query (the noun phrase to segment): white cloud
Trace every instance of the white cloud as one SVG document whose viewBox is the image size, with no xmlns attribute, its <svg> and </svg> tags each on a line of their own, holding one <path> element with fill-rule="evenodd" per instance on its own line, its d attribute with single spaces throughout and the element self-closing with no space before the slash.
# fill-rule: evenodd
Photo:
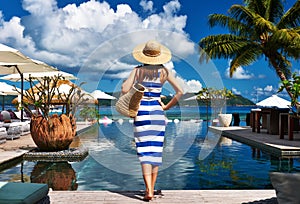
<svg viewBox="0 0 300 204">
<path fill-rule="evenodd" d="M 197 93 L 202 89 L 202 85 L 200 81 L 192 79 L 193 80 L 188 80 L 184 79 L 180 76 L 177 73 L 174 68 L 174 64 L 171 62 L 164 64 L 164 66 L 168 69 L 169 73 L 170 74 L 171 74 L 176 78 L 177 82 L 181 88 L 182 88 L 184 93 Z M 165 88 L 170 91 L 172 92 L 174 90 L 170 87 L 172 86 L 168 83 L 167 83 Z"/>
<path fill-rule="evenodd" d="M 233 74 L 231 78 L 234 79 L 249 79 L 254 77 L 254 74 L 252 74 L 247 71 L 242 68 L 244 67 L 239 66 Z M 228 63 L 228 68 L 226 70 L 225 74 L 227 78 L 230 78 L 230 68 L 229 66 L 231 62 L 231 59 Z"/>
<path fill-rule="evenodd" d="M 271 85 L 267 85 L 264 87 L 253 87 L 253 91 L 254 90 L 251 94 L 255 100 L 252 100 L 256 102 L 257 102 L 263 99 L 272 95 L 273 94 L 277 93 L 277 89 L 276 89 Z"/>
<path fill-rule="evenodd" d="M 180 9 L 180 4 L 178 0 L 172 0 L 164 5 L 162 13 L 152 13 L 145 17 L 141 17 L 126 4 L 118 4 L 116 10 L 112 9 L 108 3 L 94 0 L 90 0 L 79 5 L 73 4 L 69 4 L 62 8 L 58 8 L 56 0 L 23 0 L 23 8 L 30 14 L 22 18 L 14 17 L 8 21 L 4 21 L 2 15 L 0 15 L 0 42 L 7 44 L 20 50 L 27 55 L 53 65 L 67 67 L 80 67 L 82 66 L 89 67 L 94 71 L 105 72 L 108 66 L 115 70 L 115 74 L 110 74 L 107 76 L 117 78 L 126 75 L 132 68 L 132 62 L 124 61 L 124 55 L 130 55 L 134 46 L 147 40 L 155 38 L 171 49 L 173 55 L 184 57 L 195 52 L 194 44 L 189 39 L 188 35 L 184 30 L 187 20 L 187 16 L 177 14 Z M 142 0 L 144 8 L 150 10 L 154 10 L 152 1 Z M 103 47 L 102 45 L 111 41 L 117 41 L 111 46 Z M 120 62 L 118 65 L 123 67 L 112 66 L 116 60 Z M 95 54 L 96 48 L 102 47 Z M 127 34 L 126 39 L 122 37 Z M 117 74 L 117 71 L 123 72 Z"/>
<path fill-rule="evenodd" d="M 241 95 L 241 92 L 237 90 L 237 89 L 233 87 L 232 90 L 233 93 L 237 95 Z"/>
<path fill-rule="evenodd" d="M 269 92 L 275 91 L 273 90 L 273 86 L 271 85 L 269 85 L 265 87 L 264 90 L 264 91 Z"/>
<path fill-rule="evenodd" d="M 186 80 L 180 77 L 181 76 L 176 76 L 176 79 L 180 86 L 183 90 L 184 93 L 197 93 L 202 89 L 202 85 L 200 81 L 192 79 L 193 80 Z"/>
<path fill-rule="evenodd" d="M 153 1 L 142 0 L 139 5 L 143 8 L 144 11 L 147 11 L 152 12 L 153 10 Z"/>
</svg>

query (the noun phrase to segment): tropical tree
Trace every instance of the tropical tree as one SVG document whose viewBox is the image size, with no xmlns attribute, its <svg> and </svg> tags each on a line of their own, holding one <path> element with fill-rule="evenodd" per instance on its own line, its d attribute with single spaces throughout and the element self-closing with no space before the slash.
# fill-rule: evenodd
<svg viewBox="0 0 300 204">
<path fill-rule="evenodd" d="M 207 106 L 209 101 L 212 108 L 213 106 L 214 111 L 214 115 L 221 114 L 223 111 L 223 109 L 226 105 L 226 100 L 232 98 L 236 97 L 235 96 L 232 92 L 232 91 L 225 88 L 221 89 L 218 89 L 210 87 L 208 88 L 202 88 L 199 92 L 197 96 L 197 99 L 206 101 L 207 104 Z"/>
<path fill-rule="evenodd" d="M 281 81 L 285 81 L 289 79 L 291 75 L 291 60 L 300 58 L 300 1 L 297 0 L 293 6 L 285 12 L 283 4 L 285 0 L 244 0 L 244 5 L 232 5 L 228 11 L 228 15 L 218 14 L 213 14 L 209 15 L 209 23 L 210 27 L 221 26 L 229 30 L 228 34 L 211 35 L 203 38 L 199 41 L 200 51 L 200 62 L 211 59 L 232 59 L 230 66 L 230 76 L 232 76 L 239 66 L 246 66 L 251 64 L 263 57 L 269 61 L 269 65 L 274 69 Z M 287 85 L 285 88 L 290 97 L 293 98 L 293 94 L 291 91 L 291 87 Z"/>
</svg>

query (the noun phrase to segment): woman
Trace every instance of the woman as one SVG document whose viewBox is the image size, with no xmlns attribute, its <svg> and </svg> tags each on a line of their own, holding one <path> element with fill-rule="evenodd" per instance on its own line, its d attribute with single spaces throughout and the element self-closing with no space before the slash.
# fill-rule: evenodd
<svg viewBox="0 0 300 204">
<path fill-rule="evenodd" d="M 143 98 L 140 104 L 138 113 L 134 120 L 134 133 L 138 157 L 141 163 L 143 176 L 146 189 L 144 200 L 151 200 L 154 195 L 154 188 L 158 172 L 158 168 L 162 163 L 162 156 L 165 128 L 166 124 L 164 111 L 169 109 L 176 104 L 182 95 L 182 88 L 177 84 L 174 76 L 162 65 L 171 60 L 171 53 L 169 49 L 155 41 L 151 40 L 144 44 L 139 45 L 134 49 L 132 54 L 135 59 L 144 64 L 135 68 L 134 68 L 127 80 L 125 80 L 122 86 L 122 92 L 123 94 L 128 92 L 135 82 L 138 82 L 145 86 L 145 90 Z M 174 89 L 176 93 L 172 99 L 165 105 L 160 99 L 162 87 L 167 80 L 170 83 Z"/>
</svg>

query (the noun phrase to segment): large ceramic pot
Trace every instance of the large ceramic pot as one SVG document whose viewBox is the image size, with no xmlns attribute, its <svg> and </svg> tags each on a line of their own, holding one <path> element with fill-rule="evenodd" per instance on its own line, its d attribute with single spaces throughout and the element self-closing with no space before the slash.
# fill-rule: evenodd
<svg viewBox="0 0 300 204">
<path fill-rule="evenodd" d="M 76 174 L 74 170 L 71 165 L 67 162 L 39 162 L 41 161 L 37 162 L 32 171 L 30 176 L 31 182 L 36 183 L 44 183 L 48 184 L 49 188 L 52 188 L 52 190 L 77 190 L 78 186 L 76 179 Z"/>
<path fill-rule="evenodd" d="M 69 117 L 64 114 L 60 115 L 55 114 L 51 116 L 47 120 L 42 116 L 36 116 L 31 119 L 30 130 L 33 140 L 41 152 L 42 151 L 59 151 L 68 149 L 76 133 L 76 129 L 75 120 L 73 116 Z"/>
<path fill-rule="evenodd" d="M 220 114 L 218 115 L 220 126 L 225 127 L 229 127 L 230 124 L 232 120 L 232 114 Z"/>
</svg>

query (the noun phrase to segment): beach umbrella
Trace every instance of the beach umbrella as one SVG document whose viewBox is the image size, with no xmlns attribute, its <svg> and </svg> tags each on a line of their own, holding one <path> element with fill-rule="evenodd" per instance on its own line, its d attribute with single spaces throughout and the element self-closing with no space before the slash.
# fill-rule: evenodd
<svg viewBox="0 0 300 204">
<path fill-rule="evenodd" d="M 99 100 L 103 99 L 112 100 L 116 99 L 115 97 L 105 93 L 106 92 L 104 92 L 100 90 L 94 90 L 91 94 L 95 99 Z M 100 104 L 98 101 L 98 111 L 99 113 L 99 108 Z"/>
<path fill-rule="evenodd" d="M 63 105 L 64 103 L 64 101 L 63 100 L 65 95 L 68 95 L 71 89 L 74 88 L 74 92 L 77 92 L 79 89 L 84 95 L 83 94 L 84 103 L 89 104 L 95 104 L 98 102 L 97 101 L 92 95 L 81 88 L 75 84 L 68 80 L 59 80 L 57 84 L 57 86 L 58 92 L 56 93 L 55 94 L 52 99 L 51 104 L 56 105 Z M 39 86 L 41 86 L 41 84 L 37 84 L 32 88 L 28 89 L 26 92 L 32 93 L 36 95 L 35 97 L 38 98 L 38 95 L 40 92 Z M 26 96 L 24 96 L 23 101 L 27 103 L 31 103 L 34 101 L 30 101 Z M 77 95 L 75 95 L 75 96 L 71 102 L 75 102 L 78 100 Z M 12 103 L 16 103 L 18 102 L 18 98 L 14 98 L 16 99 L 13 99 Z"/>
<path fill-rule="evenodd" d="M 273 95 L 255 104 L 258 106 L 265 107 L 270 107 L 285 108 L 289 108 L 289 107 L 291 104 L 291 102 L 287 100 L 277 96 L 278 95 Z"/>
<path fill-rule="evenodd" d="M 2 95 L 2 110 L 4 110 L 5 102 L 4 98 L 5 98 L 6 95 L 20 95 L 18 94 L 22 91 L 19 88 L 15 87 L 4 82 L 0 82 L 0 95 Z"/>
<path fill-rule="evenodd" d="M 255 104 L 258 106 L 265 107 L 270 107 L 285 108 L 289 108 L 289 107 L 291 104 L 291 102 L 287 100 L 277 96 L 278 95 L 273 95 Z"/>
<path fill-rule="evenodd" d="M 116 99 L 115 97 L 105 93 L 106 92 L 104 92 L 100 90 L 95 90 L 90 94 L 96 99 L 105 99 L 112 100 Z"/>
<path fill-rule="evenodd" d="M 21 91 L 22 90 L 18 88 L 8 84 L 4 82 L 0 82 L 0 92 L 4 93 L 6 95 L 19 95 L 19 94 Z"/>
<path fill-rule="evenodd" d="M 30 77 L 32 77 L 32 80 L 42 80 L 44 76 L 45 77 L 51 77 L 60 76 L 67 80 L 74 80 L 78 78 L 74 76 L 75 75 L 66 72 L 60 71 L 51 71 L 47 72 L 33 72 L 23 73 L 23 79 L 28 80 L 29 80 Z M 12 81 L 16 82 L 21 80 L 19 74 L 11 74 L 1 77 L 0 78 L 0 79 Z"/>
<path fill-rule="evenodd" d="M 39 72 L 56 71 L 57 69 L 42 62 L 37 60 L 34 60 L 26 56 L 16 49 L 0 43 L 0 75 L 16 74 L 14 73 L 16 73 L 20 75 L 21 87 L 21 105 L 22 107 L 23 92 L 24 88 L 23 81 L 23 74 L 29 72 Z M 23 122 L 23 108 L 21 111 L 21 119 Z"/>
<path fill-rule="evenodd" d="M 2 92 L 0 92 L 0 96 L 2 96 L 2 110 L 4 110 L 4 105 L 5 107 L 4 103 L 5 103 L 4 97 L 6 94 Z"/>
</svg>

